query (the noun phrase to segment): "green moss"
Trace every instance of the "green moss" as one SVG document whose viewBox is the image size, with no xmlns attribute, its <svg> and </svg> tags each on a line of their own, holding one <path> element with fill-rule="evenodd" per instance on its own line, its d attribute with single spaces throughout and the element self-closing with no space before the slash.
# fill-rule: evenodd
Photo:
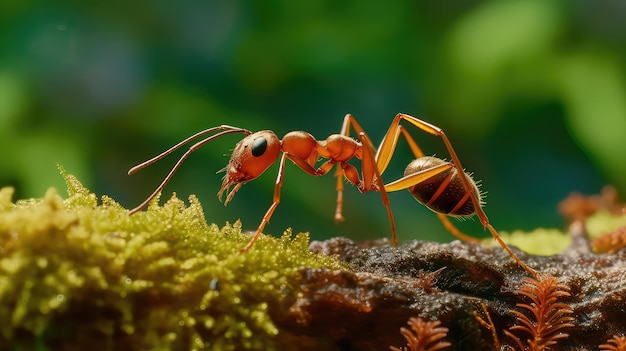
<svg viewBox="0 0 626 351">
<path fill-rule="evenodd" d="M 154 200 L 146 211 L 129 216 L 127 210 L 105 195 L 100 201 L 74 177 L 63 172 L 70 197 L 62 199 L 53 188 L 47 191 L 43 199 L 12 202 L 13 188 L 0 189 L 0 320 L 0 345 L 11 345 L 15 349 L 44 345 L 49 348 L 69 347 L 77 349 L 188 349 L 232 350 L 239 349 L 272 350 L 279 331 L 269 312 L 288 306 L 298 295 L 299 267 L 342 267 L 336 259 L 312 254 L 308 249 L 309 237 L 305 234 L 293 236 L 288 229 L 281 238 L 262 236 L 248 253 L 237 253 L 251 237 L 241 232 L 240 223 L 221 227 L 206 223 L 200 203 L 191 195 L 189 207 L 174 196 L 161 207 Z"/>
</svg>

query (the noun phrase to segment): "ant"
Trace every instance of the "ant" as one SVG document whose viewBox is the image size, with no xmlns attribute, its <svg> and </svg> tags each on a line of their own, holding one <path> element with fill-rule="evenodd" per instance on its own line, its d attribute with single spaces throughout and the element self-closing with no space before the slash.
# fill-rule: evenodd
<svg viewBox="0 0 626 351">
<path fill-rule="evenodd" d="M 181 157 L 155 191 L 141 204 L 128 213 L 133 214 L 145 207 L 166 185 L 183 162 L 190 154 L 209 142 L 226 134 L 241 133 L 246 137 L 236 144 L 228 164 L 222 171 L 226 172 L 217 195 L 221 202 L 223 193 L 227 193 L 224 205 L 228 204 L 243 184 L 258 177 L 281 156 L 273 196 L 273 202 L 263 217 L 253 237 L 241 251 L 248 251 L 258 238 L 280 202 L 280 193 L 283 182 L 285 163 L 288 159 L 305 172 L 313 176 L 323 176 L 336 166 L 337 183 L 336 188 L 337 194 L 335 220 L 342 222 L 344 178 L 362 192 L 375 191 L 379 192 L 387 213 L 391 228 L 393 245 L 397 246 L 396 230 L 388 193 L 406 189 L 420 202 L 437 214 L 447 230 L 463 241 L 478 241 L 463 233 L 450 222 L 447 216 L 466 217 L 476 214 L 483 226 L 516 263 L 532 274 L 537 275 L 536 271 L 524 264 L 502 240 L 482 209 L 482 197 L 477 185 L 469 174 L 465 172 L 455 151 L 442 129 L 425 121 L 403 113 L 398 113 L 377 150 L 361 126 L 350 113 L 345 116 L 340 134 L 332 134 L 325 140 L 317 140 L 309 133 L 302 131 L 288 132 L 281 141 L 270 129 L 254 133 L 248 130 L 227 125 L 210 128 L 196 133 L 155 157 L 128 170 L 129 175 L 163 158 L 191 141 L 209 134 L 216 133 L 193 144 Z M 441 137 L 451 158 L 451 162 L 425 155 L 413 138 L 399 122 L 405 121 L 430 134 Z M 415 158 L 405 169 L 404 176 L 397 180 L 384 184 L 382 176 L 392 157 L 401 135 L 405 138 Z M 355 158 L 361 161 L 361 171 L 347 162 Z M 351 127 L 357 133 L 357 140 L 350 137 Z M 319 159 L 327 160 L 316 168 Z"/>
</svg>

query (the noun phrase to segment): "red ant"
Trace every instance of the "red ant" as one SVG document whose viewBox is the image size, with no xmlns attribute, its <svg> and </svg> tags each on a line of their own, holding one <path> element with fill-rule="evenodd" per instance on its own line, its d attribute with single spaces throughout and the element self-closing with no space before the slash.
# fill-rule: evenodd
<svg viewBox="0 0 626 351">
<path fill-rule="evenodd" d="M 258 177 L 281 156 L 273 197 L 273 202 L 263 217 L 260 224 L 251 240 L 241 251 L 248 251 L 258 238 L 280 202 L 280 191 L 283 183 L 285 162 L 289 159 L 305 172 L 313 176 L 326 175 L 333 167 L 337 166 L 337 195 L 335 221 L 343 221 L 343 178 L 357 187 L 360 192 L 378 191 L 386 208 L 391 228 L 393 245 L 397 245 L 396 230 L 387 192 L 407 189 L 418 201 L 434 211 L 447 229 L 456 237 L 465 241 L 477 241 L 477 239 L 464 234 L 450 222 L 447 216 L 465 217 L 476 214 L 484 227 L 507 253 L 523 268 L 536 275 L 535 271 L 523 263 L 501 239 L 483 211 L 480 191 L 470 175 L 465 172 L 455 151 L 442 129 L 415 117 L 400 113 L 394 119 L 377 150 L 368 136 L 353 116 L 349 114 L 345 116 L 340 134 L 333 134 L 323 141 L 316 140 L 311 134 L 301 131 L 288 132 L 281 141 L 270 129 L 254 133 L 245 129 L 224 125 L 207 129 L 191 136 L 157 156 L 130 169 L 129 175 L 159 160 L 184 145 L 199 137 L 214 133 L 191 146 L 180 158 L 159 186 L 143 203 L 131 210 L 130 214 L 136 213 L 143 208 L 162 190 L 185 159 L 193 152 L 212 140 L 228 134 L 241 133 L 247 136 L 236 145 L 228 165 L 221 171 L 226 171 L 218 196 L 221 200 L 223 192 L 228 192 L 224 204 L 228 203 L 243 184 Z M 399 122 L 405 121 L 430 134 L 441 137 L 451 157 L 451 162 L 425 155 L 412 137 Z M 386 184 L 381 179 L 392 157 L 401 134 L 405 137 L 415 158 L 407 167 L 402 178 Z M 361 160 L 361 172 L 347 162 L 354 158 Z M 350 137 L 351 127 L 356 131 L 357 140 Z M 327 160 L 316 168 L 319 158 Z"/>
</svg>

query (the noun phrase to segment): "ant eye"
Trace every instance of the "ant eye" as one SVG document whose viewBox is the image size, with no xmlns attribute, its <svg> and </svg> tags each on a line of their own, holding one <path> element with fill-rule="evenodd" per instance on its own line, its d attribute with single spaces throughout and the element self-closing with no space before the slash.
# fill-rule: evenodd
<svg viewBox="0 0 626 351">
<path fill-rule="evenodd" d="M 257 157 L 263 155 L 263 154 L 266 150 L 267 146 L 267 140 L 264 138 L 259 138 L 254 140 L 252 144 L 252 148 L 251 152 L 253 156 Z"/>
</svg>

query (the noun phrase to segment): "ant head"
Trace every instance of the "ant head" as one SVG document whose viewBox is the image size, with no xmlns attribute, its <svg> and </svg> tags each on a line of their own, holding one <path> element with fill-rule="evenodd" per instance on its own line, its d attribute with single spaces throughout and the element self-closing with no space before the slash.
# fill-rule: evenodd
<svg viewBox="0 0 626 351">
<path fill-rule="evenodd" d="M 274 163 L 281 151 L 281 143 L 278 137 L 270 130 L 264 130 L 249 135 L 239 142 L 234 149 L 230 161 L 224 170 L 226 174 L 223 179 L 222 185 L 218 193 L 221 200 L 222 193 L 234 185 L 235 187 L 229 191 L 226 199 L 225 204 L 229 202 L 243 183 L 254 179 L 261 175 L 268 167 Z"/>
</svg>

